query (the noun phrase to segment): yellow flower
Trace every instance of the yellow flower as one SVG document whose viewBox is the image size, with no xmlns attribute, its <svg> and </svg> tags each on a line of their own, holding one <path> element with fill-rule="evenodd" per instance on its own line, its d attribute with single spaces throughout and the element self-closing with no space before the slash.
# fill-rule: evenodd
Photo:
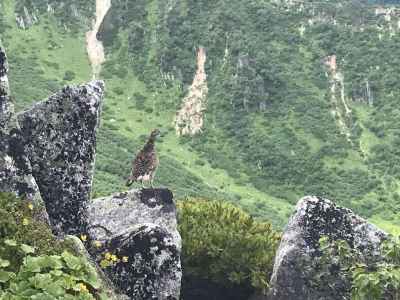
<svg viewBox="0 0 400 300">
<path fill-rule="evenodd" d="M 34 204 L 30 203 L 28 205 L 29 210 L 33 210 L 33 205 Z"/>
<path fill-rule="evenodd" d="M 29 225 L 29 220 L 26 218 L 24 218 L 22 222 L 23 225 L 25 226 Z"/>
<path fill-rule="evenodd" d="M 103 258 L 100 262 L 100 267 L 104 269 L 105 268 L 109 267 L 110 266 L 110 262 L 108 260 L 104 259 Z"/>
<path fill-rule="evenodd" d="M 128 262 L 128 257 L 127 256 L 123 256 L 122 259 L 123 262 L 126 263 Z"/>
<path fill-rule="evenodd" d="M 116 262 L 118 259 L 116 255 L 111 255 L 111 260 L 114 262 Z"/>
<path fill-rule="evenodd" d="M 83 233 L 80 237 L 81 240 L 85 242 L 87 239 L 87 235 L 83 235 Z"/>
<path fill-rule="evenodd" d="M 80 292 L 88 292 L 87 286 L 85 284 L 81 283 L 79 283 L 79 286 Z"/>
<path fill-rule="evenodd" d="M 94 243 L 95 247 L 100 248 L 102 245 L 103 244 L 99 241 L 94 241 Z"/>
<path fill-rule="evenodd" d="M 110 260 L 112 255 L 110 255 L 112 254 L 108 252 L 106 253 L 105 254 L 105 258 L 106 260 Z"/>
</svg>

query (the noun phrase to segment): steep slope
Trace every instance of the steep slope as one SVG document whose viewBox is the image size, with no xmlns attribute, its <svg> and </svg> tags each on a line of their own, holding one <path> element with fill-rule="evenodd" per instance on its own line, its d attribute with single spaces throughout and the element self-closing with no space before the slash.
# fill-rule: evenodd
<svg viewBox="0 0 400 300">
<path fill-rule="evenodd" d="M 135 103 L 135 98 L 154 97 L 155 93 L 139 80 L 133 71 L 128 69 L 129 63 L 125 35 L 121 33 L 121 44 L 109 53 L 101 77 L 105 79 L 108 92 L 103 106 L 102 123 L 98 137 L 94 196 L 100 196 L 125 189 L 124 183 L 129 170 L 130 161 L 143 142 L 145 137 L 153 127 L 158 126 L 163 129 L 163 137 L 160 144 L 161 166 L 157 178 L 157 185 L 171 187 L 179 200 L 191 196 L 236 201 L 242 197 L 244 206 L 250 212 L 257 203 L 273 203 L 277 210 L 269 209 L 269 214 L 276 220 L 275 224 L 282 225 L 290 211 L 290 204 L 276 202 L 273 198 L 251 187 L 237 185 L 234 179 L 227 175 L 224 170 L 216 169 L 204 160 L 189 147 L 184 145 L 175 135 L 173 122 L 176 108 L 174 103 L 178 103 L 183 93 L 179 84 L 162 90 L 164 85 L 160 86 L 157 102 L 163 99 L 170 99 L 175 102 L 166 103 L 162 106 L 156 107 L 157 111 L 167 108 L 162 114 L 144 110 L 140 103 Z M 5 27 L 1 27 L 0 40 L 7 48 L 12 63 L 11 78 L 12 93 L 19 111 L 33 102 L 41 100 L 65 84 L 77 83 L 89 80 L 92 76 L 92 70 L 85 43 L 86 33 L 91 29 L 95 11 L 95 1 L 75 1 L 71 3 L 51 2 L 48 6 L 39 1 L 1 0 L 0 21 Z M 22 29 L 21 22 L 15 22 L 21 11 L 27 19 L 35 19 L 35 22 L 27 22 Z"/>
<path fill-rule="evenodd" d="M 396 123 L 383 116 L 382 109 L 395 105 L 398 74 L 394 67 L 399 53 L 395 46 L 398 41 L 398 8 L 343 1 L 340 6 L 330 2 L 204 1 L 139 1 L 115 1 L 101 29 L 101 36 L 110 55 L 114 57 L 107 74 L 117 74 L 119 69 L 115 65 L 122 55 L 122 50 L 133 71 L 144 84 L 146 91 L 133 97 L 135 109 L 142 110 L 144 116 L 154 115 L 173 116 L 179 109 L 195 74 L 197 49 L 203 46 L 207 54 L 206 66 L 208 93 L 203 128 L 203 132 L 191 138 L 179 138 L 182 142 L 209 163 L 213 168 L 225 170 L 228 176 L 235 179 L 235 185 L 247 186 L 273 198 L 264 206 L 265 201 L 250 204 L 247 197 L 236 202 L 249 207 L 253 215 L 265 217 L 270 209 L 281 209 L 276 203 L 293 203 L 303 194 L 314 194 L 334 199 L 366 216 L 393 222 L 398 218 L 398 177 L 395 170 L 398 154 L 393 153 Z M 396 115 L 396 110 L 387 109 L 386 113 Z M 167 89 L 174 93 L 161 96 Z M 233 188 L 225 185 L 224 189 L 229 191 Z M 170 116 L 164 124 L 172 121 Z M 119 48 L 119 57 L 114 55 Z M 168 134 L 170 140 L 177 139 Z"/>
<path fill-rule="evenodd" d="M 161 165 L 156 184 L 170 186 L 180 199 L 189 196 L 224 199 L 238 203 L 253 215 L 283 226 L 296 199 L 308 193 L 331 198 L 386 227 L 399 227 L 400 195 L 398 122 L 399 73 L 395 71 L 399 60 L 398 8 L 343 1 L 338 5 L 327 2 L 248 1 L 140 0 L 113 0 L 97 36 L 103 43 L 107 54 L 99 77 L 106 79 L 107 93 L 98 146 L 97 168 L 95 178 L 95 196 L 124 189 L 123 184 L 128 173 L 130 160 L 152 128 L 161 127 L 163 134 L 160 144 Z M 1 39 L 7 48 L 14 67 L 11 71 L 11 84 L 20 109 L 26 102 L 38 100 L 63 84 L 85 80 L 91 78 L 91 68 L 85 49 L 85 33 L 90 30 L 95 8 L 95 1 L 73 1 L 67 4 L 51 0 L 48 7 L 43 1 L 1 0 Z M 197 59 L 199 48 L 207 54 L 204 73 L 207 77 L 207 91 L 190 87 L 196 77 Z M 184 120 L 201 126 L 194 136 L 176 135 L 175 120 L 181 109 L 185 109 Z M 24 30 L 16 28 L 15 16 L 25 16 L 24 24 L 33 23 Z M 202 103 L 189 97 L 197 90 L 203 99 Z M 25 82 L 33 82 L 29 89 L 22 87 Z"/>
</svg>

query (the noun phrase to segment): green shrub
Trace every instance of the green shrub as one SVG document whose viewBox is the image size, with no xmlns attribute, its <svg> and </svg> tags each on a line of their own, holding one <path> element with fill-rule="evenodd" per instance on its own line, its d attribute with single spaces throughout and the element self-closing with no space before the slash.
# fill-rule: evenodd
<svg viewBox="0 0 400 300">
<path fill-rule="evenodd" d="M 108 299 L 103 295 L 98 295 L 97 291 L 100 287 L 100 282 L 97 276 L 96 271 L 90 264 L 81 257 L 77 257 L 66 251 L 59 255 L 46 255 L 34 256 L 35 248 L 24 244 L 19 244 L 14 240 L 6 240 L 1 247 L 8 247 L 17 253 L 23 253 L 22 265 L 20 269 L 16 272 L 9 271 L 10 265 L 10 261 L 0 258 L 0 299 L 50 299 Z"/>
<path fill-rule="evenodd" d="M 274 256 L 280 239 L 280 234 L 275 231 L 269 223 L 259 223 L 240 209 L 229 203 L 216 201 L 207 201 L 195 199 L 178 202 L 180 216 L 179 221 L 179 228 L 183 242 L 183 253 L 182 257 L 185 276 L 195 276 L 208 279 L 228 287 L 235 284 L 251 287 L 266 292 L 270 275 L 273 267 Z"/>
<path fill-rule="evenodd" d="M 40 213 L 41 208 L 32 206 L 33 204 L 16 198 L 13 194 L 0 193 L 0 245 L 7 239 L 12 239 L 21 244 L 34 244 L 37 254 L 54 254 L 61 253 L 63 248 L 61 244 L 53 235 L 48 225 L 33 218 L 34 215 Z M 20 267 L 22 253 L 17 253 L 8 248 L 0 246 L 0 257 L 11 261 L 15 271 Z"/>
<path fill-rule="evenodd" d="M 52 234 L 50 229 L 46 223 L 35 220 L 34 216 L 40 209 L 27 201 L 18 199 L 12 194 L 0 193 L 0 299 L 14 300 L 33 299 L 107 299 L 100 292 L 100 281 L 95 270 L 84 257 L 75 256 L 69 252 L 69 247 L 64 243 L 56 239 Z"/>
<path fill-rule="evenodd" d="M 153 108 L 149 107 L 146 107 L 144 110 L 146 113 L 151 114 L 153 113 Z"/>
<path fill-rule="evenodd" d="M 319 284 L 318 278 L 329 278 L 330 275 L 334 281 L 334 279 L 331 271 L 333 266 L 338 272 L 333 276 L 342 278 L 350 282 L 348 289 L 345 293 L 351 294 L 351 300 L 358 300 L 391 299 L 400 299 L 400 238 L 391 237 L 382 243 L 381 248 L 381 260 L 371 255 L 372 259 L 367 260 L 358 249 L 351 248 L 347 242 L 342 240 L 336 241 L 329 241 L 328 237 L 323 237 L 320 241 L 321 248 L 323 255 L 313 263 L 320 263 L 323 268 L 319 268 L 320 272 L 317 275 L 315 284 Z M 337 293 L 337 289 L 334 289 L 333 293 Z"/>
<path fill-rule="evenodd" d="M 195 162 L 196 165 L 203 166 L 205 165 L 205 162 L 203 160 L 197 159 Z"/>
<path fill-rule="evenodd" d="M 114 89 L 113 87 L 113 92 L 118 95 L 123 95 L 124 91 L 125 90 L 121 87 L 115 87 Z"/>
<path fill-rule="evenodd" d="M 122 79 L 126 78 L 128 71 L 126 67 L 120 66 L 119 67 L 115 69 L 114 73 L 118 78 Z"/>
<path fill-rule="evenodd" d="M 65 72 L 63 80 L 68 81 L 73 81 L 71 80 L 75 79 L 76 75 L 73 71 L 69 71 L 69 70 Z"/>
</svg>

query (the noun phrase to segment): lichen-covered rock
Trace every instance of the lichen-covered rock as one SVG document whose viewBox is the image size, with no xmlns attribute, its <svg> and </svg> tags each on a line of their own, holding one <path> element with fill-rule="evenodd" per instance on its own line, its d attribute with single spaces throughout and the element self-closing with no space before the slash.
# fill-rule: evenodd
<svg viewBox="0 0 400 300">
<path fill-rule="evenodd" d="M 127 263 L 122 259 L 111 266 L 105 269 L 106 274 L 119 289 L 122 292 L 134 300 L 148 300 L 152 299 L 163 300 L 178 300 L 179 296 L 181 276 L 180 259 L 180 250 L 177 246 L 173 236 L 164 228 L 151 223 L 133 226 L 127 229 L 126 233 L 115 237 L 106 243 L 108 251 L 120 258 L 127 257 Z"/>
<path fill-rule="evenodd" d="M 6 55 L 3 49 L 0 47 L 0 191 L 9 191 L 10 185 L 10 179 L 15 172 L 12 158 L 8 154 L 9 145 L 8 140 L 8 127 L 12 112 L 12 108 L 11 104 L 9 100 L 9 87 L 7 74 L 8 72 L 8 67 Z"/>
<path fill-rule="evenodd" d="M 31 167 L 21 144 L 21 138 L 16 134 L 18 126 L 13 118 L 14 111 L 12 102 L 10 101 L 8 80 L 7 76 L 8 72 L 7 58 L 4 50 L 0 47 L 0 192 L 11 192 L 28 200 L 33 202 L 37 205 L 44 206 L 36 183 L 32 176 Z M 39 216 L 43 221 L 47 221 L 47 215 L 43 209 Z"/>
<path fill-rule="evenodd" d="M 167 300 L 179 299 L 182 272 L 180 260 L 181 242 L 180 236 L 177 230 L 176 208 L 172 193 L 166 189 L 145 189 L 138 191 L 134 190 L 127 192 L 115 194 L 109 197 L 94 200 L 90 203 L 88 211 L 89 223 L 89 239 L 101 242 L 101 249 L 95 249 L 92 253 L 99 262 L 104 258 L 104 253 L 108 252 L 117 256 L 120 260 L 105 269 L 108 276 L 121 291 L 132 299 L 139 300 L 155 299 L 162 300 Z M 121 258 L 126 257 L 126 262 Z"/>
<path fill-rule="evenodd" d="M 305 197 L 298 202 L 295 212 L 285 230 L 276 256 L 273 274 L 271 278 L 271 290 L 268 299 L 280 300 L 297 299 L 295 300 L 344 299 L 340 293 L 326 294 L 327 290 L 320 287 L 329 286 L 332 282 L 321 283 L 319 287 L 311 285 L 310 274 L 315 274 L 315 270 L 311 270 L 313 259 L 321 254 L 319 247 L 319 241 L 322 236 L 327 236 L 334 240 L 346 240 L 350 246 L 358 249 L 366 257 L 379 257 L 379 250 L 381 242 L 386 237 L 385 233 L 355 214 L 351 210 L 340 207 L 325 199 L 314 197 Z M 339 282 L 343 279 L 338 278 L 336 284 L 344 286 L 349 284 L 345 282 Z"/>
<path fill-rule="evenodd" d="M 12 104 L 9 100 L 9 87 L 7 73 L 8 75 L 8 69 L 7 58 L 4 49 L 0 48 L 0 134 L 7 130 L 9 121 L 11 117 L 13 111 Z M 2 143 L 2 140 L 0 140 L 0 143 Z"/>
<path fill-rule="evenodd" d="M 73 87 L 67 86 L 60 92 L 55 94 L 45 101 L 37 103 L 30 109 L 17 115 L 20 130 L 14 135 L 21 138 L 19 142 L 31 163 L 33 175 L 37 182 L 46 206 L 54 231 L 58 233 L 79 234 L 86 231 L 86 208 L 90 197 L 94 165 L 96 141 L 96 130 L 98 126 L 104 87 L 102 81 L 94 81 L 84 85 Z"/>
<path fill-rule="evenodd" d="M 108 197 L 101 198 L 91 201 L 88 210 L 88 215 L 90 226 L 89 230 L 92 237 L 97 240 L 103 240 L 116 235 L 123 233 L 130 227 L 135 224 L 141 224 L 150 223 L 158 225 L 165 228 L 174 236 L 180 248 L 180 236 L 177 230 L 176 208 L 171 190 L 165 189 L 143 189 L 141 190 L 132 190 L 125 192 L 114 194 Z"/>
</svg>

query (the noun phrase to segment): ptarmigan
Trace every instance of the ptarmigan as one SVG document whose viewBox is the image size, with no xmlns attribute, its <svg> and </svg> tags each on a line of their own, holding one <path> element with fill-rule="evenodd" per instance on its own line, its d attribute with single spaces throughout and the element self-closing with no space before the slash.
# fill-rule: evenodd
<svg viewBox="0 0 400 300">
<path fill-rule="evenodd" d="M 153 186 L 153 181 L 159 162 L 155 148 L 154 144 L 157 137 L 160 133 L 159 129 L 154 129 L 151 133 L 149 138 L 147 142 L 141 151 L 137 154 L 135 158 L 132 162 L 132 168 L 131 173 L 127 181 L 126 185 L 129 186 L 134 182 L 139 182 L 143 185 L 150 182 L 151 186 Z"/>
</svg>

